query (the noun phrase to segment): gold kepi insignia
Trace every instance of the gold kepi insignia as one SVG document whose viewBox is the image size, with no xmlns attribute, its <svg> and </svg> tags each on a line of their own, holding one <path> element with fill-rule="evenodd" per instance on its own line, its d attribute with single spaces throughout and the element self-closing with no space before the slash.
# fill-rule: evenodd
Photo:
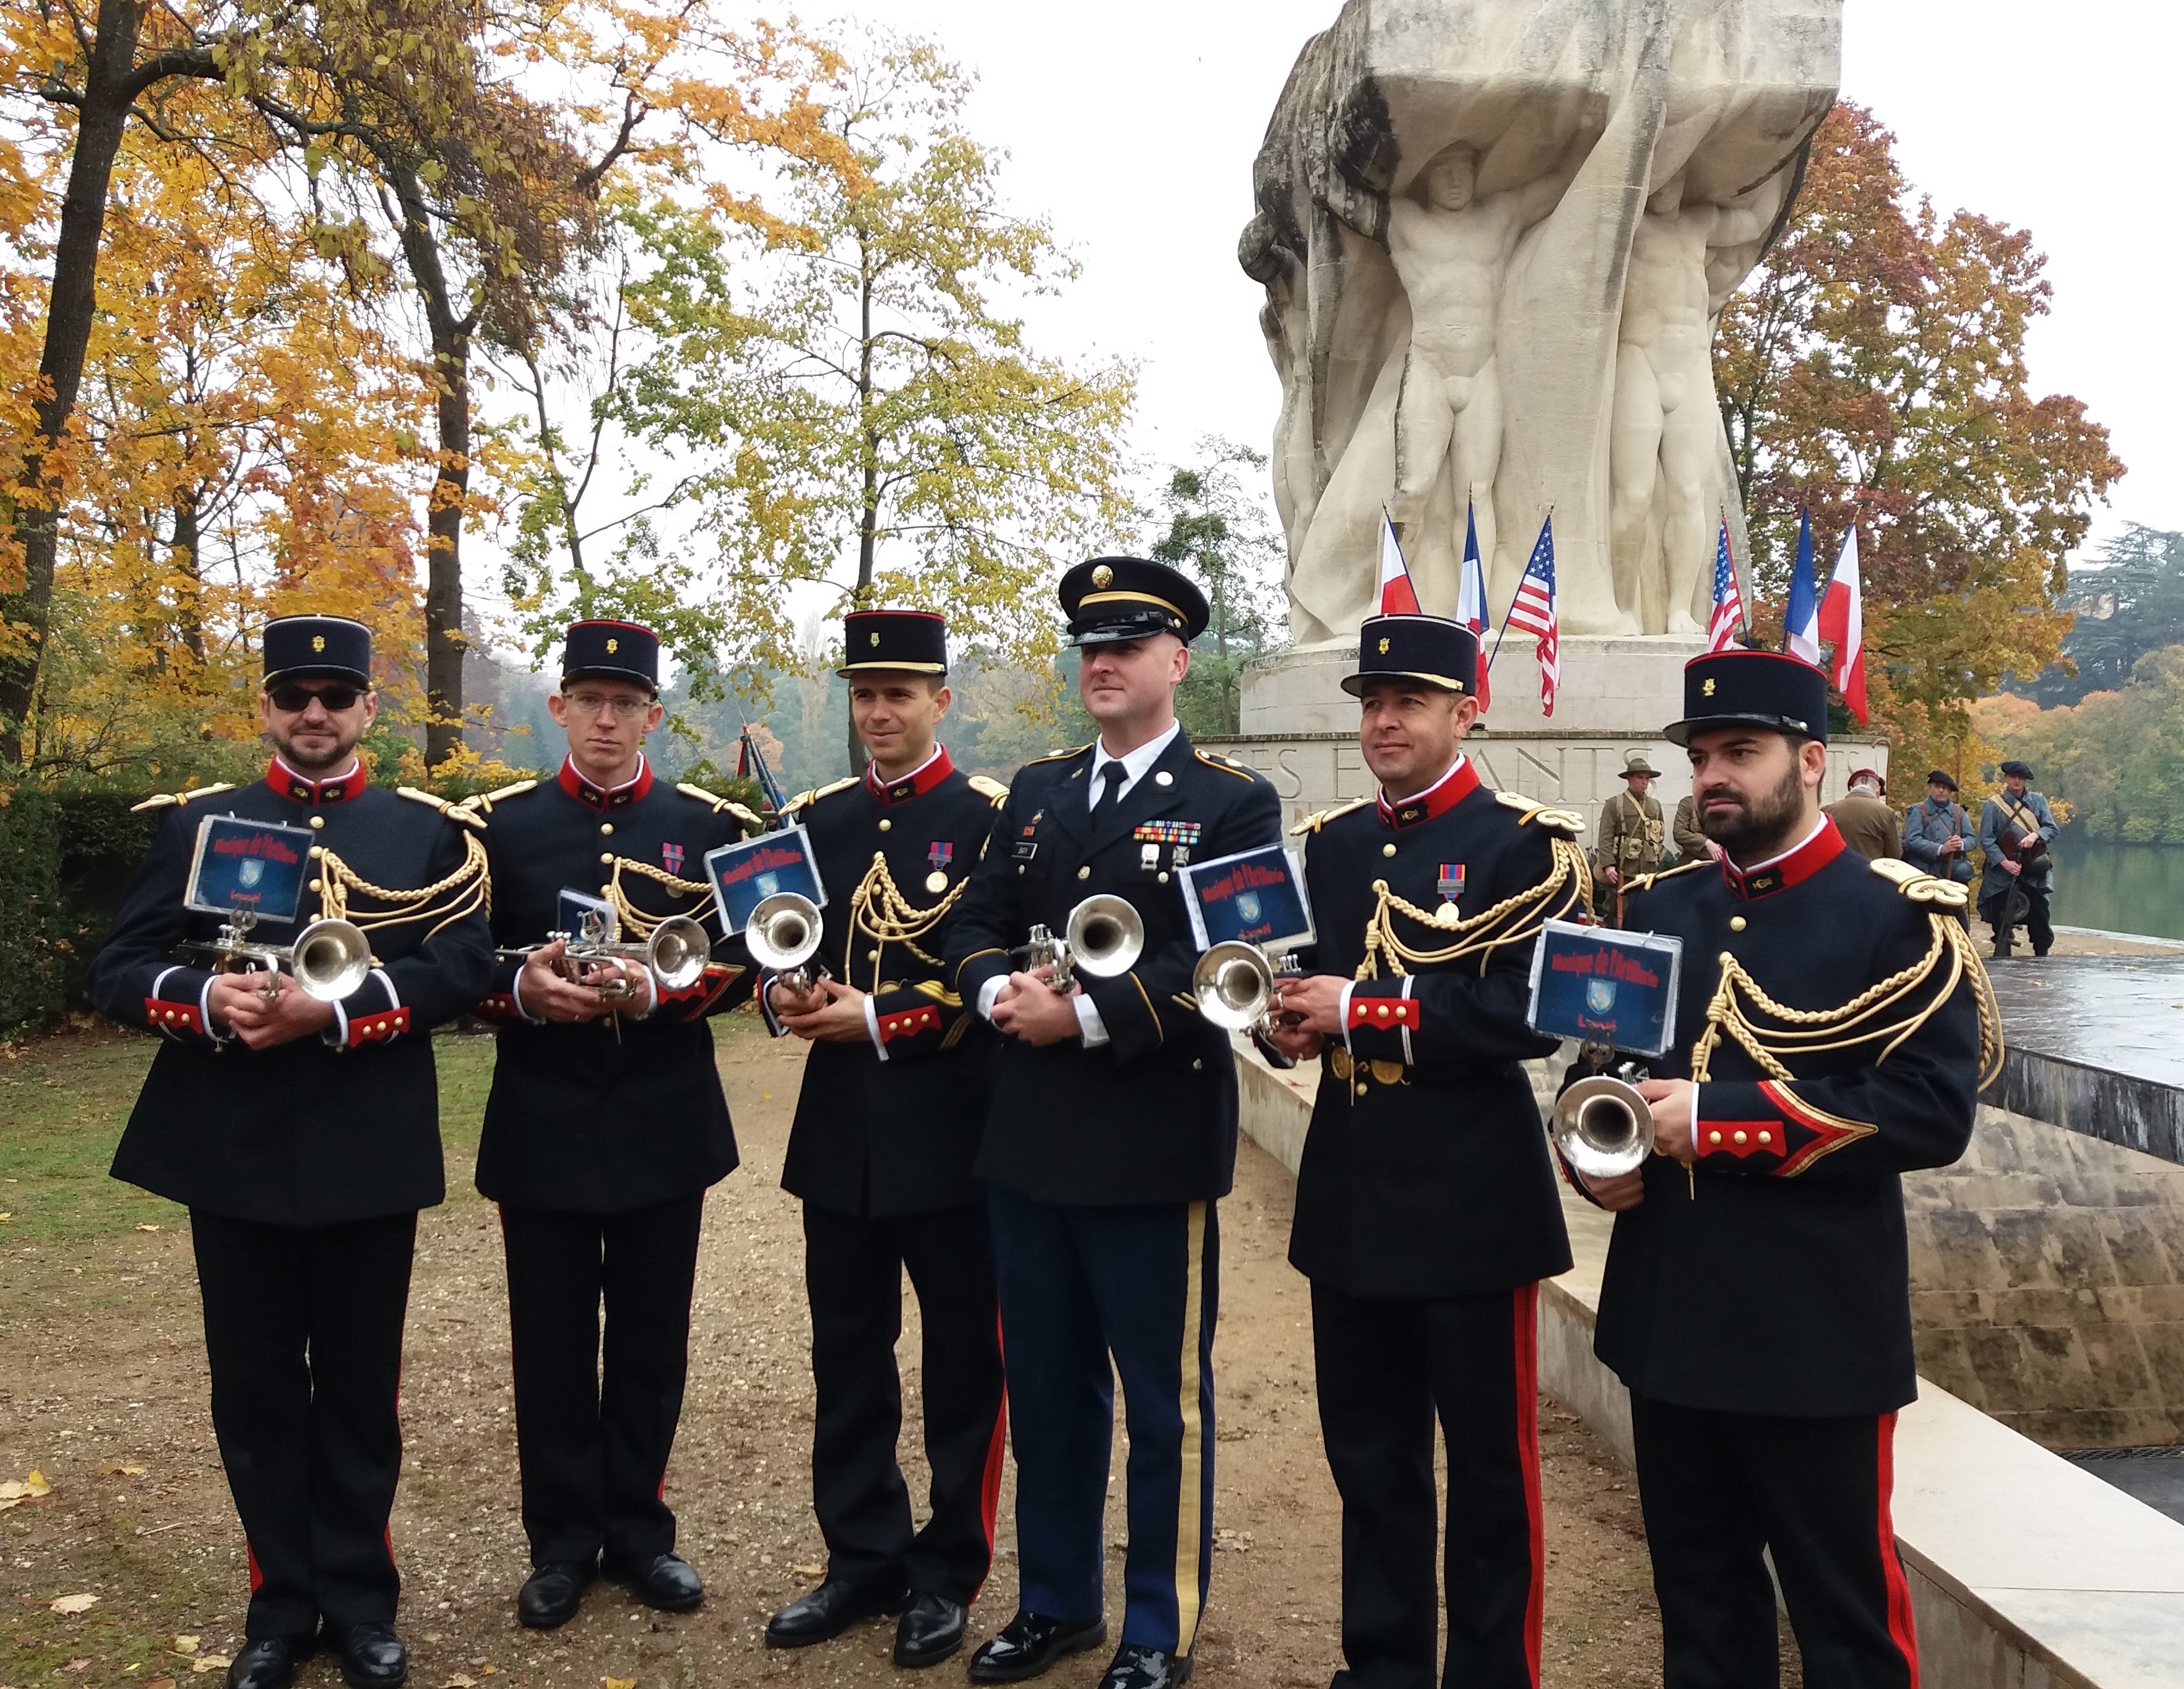
<svg viewBox="0 0 2184 1689">
<path fill-rule="evenodd" d="M 1390 641 L 1384 637 L 1379 641 L 1378 648 L 1379 654 L 1387 654 L 1390 649 Z"/>
<path fill-rule="evenodd" d="M 322 653 L 326 647 L 326 640 L 324 636 L 315 636 L 312 640 L 312 647 L 315 653 Z"/>
<path fill-rule="evenodd" d="M 878 631 L 872 631 L 869 636 L 869 644 L 876 648 L 880 644 L 881 636 Z"/>
<path fill-rule="evenodd" d="M 605 651 L 611 655 L 618 651 L 618 639 L 610 636 L 605 642 Z"/>
<path fill-rule="evenodd" d="M 1093 585 L 1097 589 L 1106 589 L 1113 580 L 1113 570 L 1107 565 L 1103 564 L 1095 567 L 1090 578 Z"/>
<path fill-rule="evenodd" d="M 1702 696 L 1713 697 L 1716 688 L 1716 681 L 1710 677 L 1704 680 L 1702 685 Z"/>
</svg>

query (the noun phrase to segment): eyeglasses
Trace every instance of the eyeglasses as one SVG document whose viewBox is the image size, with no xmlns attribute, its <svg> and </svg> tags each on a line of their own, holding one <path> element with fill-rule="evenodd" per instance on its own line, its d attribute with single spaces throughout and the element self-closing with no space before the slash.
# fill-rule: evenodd
<svg viewBox="0 0 2184 1689">
<path fill-rule="evenodd" d="M 362 688 L 339 683 L 315 689 L 301 684 L 286 683 L 269 689 L 266 695 L 275 708 L 285 713 L 298 714 L 307 710 L 315 698 L 330 713 L 339 713 L 353 708 L 363 695 Z"/>
<path fill-rule="evenodd" d="M 627 696 L 608 697 L 586 692 L 565 695 L 566 706 L 573 713 L 594 718 L 603 712 L 610 712 L 619 720 L 630 720 L 646 712 L 652 705 L 653 700 Z"/>
</svg>

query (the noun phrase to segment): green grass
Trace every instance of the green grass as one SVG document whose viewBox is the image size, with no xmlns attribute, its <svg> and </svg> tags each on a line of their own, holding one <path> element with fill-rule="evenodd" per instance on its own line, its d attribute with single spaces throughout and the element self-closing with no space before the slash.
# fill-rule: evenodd
<svg viewBox="0 0 2184 1689">
<path fill-rule="evenodd" d="M 141 1224 L 167 1225 L 181 1219 L 177 1206 L 110 1178 L 107 1169 L 158 1045 L 149 1035 L 103 1028 L 70 1031 L 0 1050 L 0 1244 L 120 1235 Z M 469 1158 L 475 1154 L 491 1076 L 494 1041 L 489 1036 L 440 1033 L 434 1039 L 441 1092 L 443 1138 L 451 1162 L 451 1193 L 460 1194 Z"/>
</svg>

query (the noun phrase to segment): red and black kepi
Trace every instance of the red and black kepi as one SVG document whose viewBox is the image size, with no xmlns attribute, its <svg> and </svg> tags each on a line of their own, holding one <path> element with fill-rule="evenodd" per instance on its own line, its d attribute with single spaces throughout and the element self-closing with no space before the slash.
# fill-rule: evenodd
<svg viewBox="0 0 2184 1689">
<path fill-rule="evenodd" d="M 364 624 L 348 618 L 304 614 L 272 619 L 265 624 L 262 646 L 264 682 L 268 688 L 281 681 L 311 678 L 336 678 L 348 681 L 362 688 L 370 689 L 372 649 L 371 632 Z"/>
<path fill-rule="evenodd" d="M 944 619 L 937 614 L 920 611 L 883 609 L 850 613 L 844 619 L 844 647 L 843 662 L 835 672 L 844 676 L 866 670 L 885 669 L 944 675 L 948 667 Z"/>
<path fill-rule="evenodd" d="M 1828 682 L 1824 672 L 1799 658 L 1784 653 L 1747 649 L 1732 649 L 1695 657 L 1685 666 L 1684 719 L 1668 725 L 1664 733 L 1672 742 L 1687 746 L 1695 734 L 1740 725 L 1759 727 L 1825 743 L 1827 736 Z"/>
<path fill-rule="evenodd" d="M 627 621 L 599 619 L 578 621 L 567 629 L 561 674 L 564 683 L 584 678 L 624 681 L 644 686 L 656 694 L 659 688 L 659 639 L 650 629 Z"/>
<path fill-rule="evenodd" d="M 1354 696 L 1362 696 L 1364 687 L 1379 681 L 1419 681 L 1459 695 L 1475 696 L 1479 655 L 1478 636 L 1468 628 L 1451 619 L 1420 614 L 1397 614 L 1368 618 L 1362 626 L 1357 672 L 1341 679 L 1342 688 Z"/>
</svg>

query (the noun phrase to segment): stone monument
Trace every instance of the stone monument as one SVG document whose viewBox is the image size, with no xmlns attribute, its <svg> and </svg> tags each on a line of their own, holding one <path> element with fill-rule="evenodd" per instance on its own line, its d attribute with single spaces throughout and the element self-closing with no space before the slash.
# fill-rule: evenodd
<svg viewBox="0 0 2184 1689">
<path fill-rule="evenodd" d="M 1717 530 L 1726 520 L 1739 565 L 1747 554 L 1743 513 L 1709 361 L 1718 314 L 1787 219 L 1814 130 L 1833 103 L 1839 75 L 1841 0 L 1347 0 L 1331 29 L 1306 43 L 1279 98 L 1254 169 L 1255 214 L 1239 243 L 1242 267 L 1266 288 L 1260 322 L 1284 392 L 1271 456 L 1276 503 L 1287 541 L 1293 648 L 1246 674 L 1237 753 L 1273 775 L 1295 812 L 1370 792 L 1355 745 L 1356 705 L 1337 688 L 1373 600 L 1382 512 L 1396 524 L 1423 608 L 1446 615 L 1456 608 L 1467 521 L 1476 531 L 1495 623 L 1507 612 L 1542 519 L 1553 514 L 1563 680 L 1552 719 L 1542 714 L 1530 640 L 1513 638 L 1495 664 L 1488 736 L 1474 746 L 1491 782 L 1591 811 L 1615 788 L 1626 749 L 1682 759 L 1658 730 L 1680 713 L 1680 674 L 1709 611 Z M 1830 797 L 1852 765 L 1885 766 L 1885 748 L 1857 743 L 1831 757 Z"/>
</svg>

